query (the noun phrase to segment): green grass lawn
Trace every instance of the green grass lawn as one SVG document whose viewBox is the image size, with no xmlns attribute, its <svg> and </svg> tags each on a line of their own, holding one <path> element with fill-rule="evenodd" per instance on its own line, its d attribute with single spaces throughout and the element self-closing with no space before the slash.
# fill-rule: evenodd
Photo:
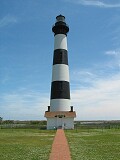
<svg viewBox="0 0 120 160">
<path fill-rule="evenodd" d="M 72 158 L 72 160 L 120 160 L 120 129 L 106 129 L 102 130 L 98 129 L 93 129 L 85 130 L 81 129 L 83 130 L 79 130 L 67 131 L 65 132 L 68 140 L 71 152 Z"/>
<path fill-rule="evenodd" d="M 48 160 L 53 141 L 55 135 L 55 131 L 42 130 L 32 129 L 0 129 L 0 160 Z M 90 129 L 88 130 L 81 129 L 77 130 L 67 130 L 65 131 L 69 144 L 71 152 L 72 158 L 72 160 L 119 160 L 120 158 L 120 129 Z"/>
<path fill-rule="evenodd" d="M 52 144 L 55 133 L 55 131 L 40 130 L 34 129 L 0 129 L 0 160 L 46 160 L 50 159 L 48 158 L 49 156 Z"/>
</svg>

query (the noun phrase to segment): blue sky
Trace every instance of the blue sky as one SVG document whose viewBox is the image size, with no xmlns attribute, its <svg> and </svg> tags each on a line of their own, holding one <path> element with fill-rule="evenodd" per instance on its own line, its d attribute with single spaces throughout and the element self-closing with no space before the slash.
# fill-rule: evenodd
<svg viewBox="0 0 120 160">
<path fill-rule="evenodd" d="M 68 48 L 70 75 L 71 97 L 71 105 L 73 105 L 76 112 L 77 112 L 77 116 L 76 120 L 112 120 L 120 119 L 120 26 L 120 0 L 53 0 L 49 1 L 45 0 L 0 0 L 0 115 L 4 119 L 27 120 L 44 120 L 44 113 L 50 103 L 50 92 L 52 72 L 52 65 L 54 42 L 54 36 L 51 30 L 52 26 L 55 22 L 55 17 L 60 14 L 62 14 L 66 17 L 66 21 L 70 28 L 70 31 L 68 35 Z"/>
</svg>

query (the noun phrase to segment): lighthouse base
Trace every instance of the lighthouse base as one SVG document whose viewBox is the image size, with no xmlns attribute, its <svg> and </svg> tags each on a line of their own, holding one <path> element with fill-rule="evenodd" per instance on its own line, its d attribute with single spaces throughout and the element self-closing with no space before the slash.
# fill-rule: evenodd
<svg viewBox="0 0 120 160">
<path fill-rule="evenodd" d="M 56 129 L 60 128 L 65 129 L 74 129 L 74 118 L 76 117 L 76 113 L 74 112 L 64 111 L 66 112 L 62 112 L 58 111 L 60 112 L 45 112 L 45 116 L 47 119 L 47 127 L 48 131 L 50 129 Z"/>
</svg>

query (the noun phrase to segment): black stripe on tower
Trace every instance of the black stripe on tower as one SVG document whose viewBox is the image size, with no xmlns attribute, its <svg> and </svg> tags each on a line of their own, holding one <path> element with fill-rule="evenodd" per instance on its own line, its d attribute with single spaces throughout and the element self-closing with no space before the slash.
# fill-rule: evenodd
<svg viewBox="0 0 120 160">
<path fill-rule="evenodd" d="M 68 65 L 68 55 L 67 50 L 63 49 L 57 49 L 54 51 L 53 64 L 53 65 L 58 64 L 64 64 Z"/>
<path fill-rule="evenodd" d="M 51 99 L 62 99 L 60 98 L 65 99 L 70 99 L 70 89 L 69 82 L 65 81 L 53 81 L 51 87 Z"/>
</svg>

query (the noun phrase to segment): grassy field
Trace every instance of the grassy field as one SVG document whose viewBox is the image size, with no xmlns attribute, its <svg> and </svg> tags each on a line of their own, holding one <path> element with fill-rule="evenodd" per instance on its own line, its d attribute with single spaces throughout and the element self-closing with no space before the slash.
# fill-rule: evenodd
<svg viewBox="0 0 120 160">
<path fill-rule="evenodd" d="M 0 129 L 0 160 L 48 160 L 49 155 L 51 148 L 51 147 L 55 133 L 55 131 L 40 130 L 34 129 Z"/>
<path fill-rule="evenodd" d="M 66 135 L 69 143 L 72 157 L 72 160 L 120 160 L 120 129 L 103 129 L 105 130 L 97 129 L 82 130 L 84 129 L 80 130 L 66 131 Z"/>
<path fill-rule="evenodd" d="M 42 130 L 34 129 L 0 129 L 0 160 L 48 160 L 54 136 L 55 136 L 55 131 Z M 120 129 L 80 129 L 76 130 L 67 130 L 65 131 L 69 144 L 71 152 L 72 158 L 72 160 L 119 160 L 120 158 Z"/>
</svg>

